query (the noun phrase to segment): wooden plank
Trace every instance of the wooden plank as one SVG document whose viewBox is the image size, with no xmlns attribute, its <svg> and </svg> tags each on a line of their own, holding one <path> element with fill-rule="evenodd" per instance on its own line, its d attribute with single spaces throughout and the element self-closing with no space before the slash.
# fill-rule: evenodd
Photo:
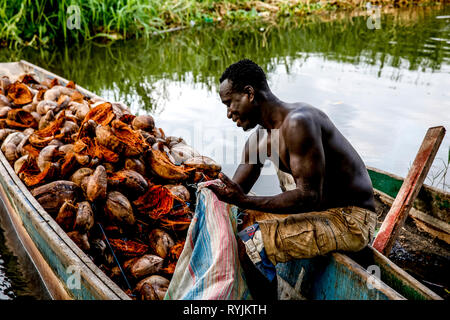
<svg viewBox="0 0 450 320">
<path fill-rule="evenodd" d="M 381 227 L 373 244 L 374 248 L 385 255 L 389 254 L 395 241 L 419 191 L 427 175 L 439 147 L 445 134 L 445 128 L 441 126 L 429 128 L 416 157 L 410 170 L 402 185 L 396 198 L 390 210 L 385 218 Z"/>
<path fill-rule="evenodd" d="M 8 217 L 16 235 L 26 253 L 30 258 L 40 278 L 45 290 L 51 299 L 60 300 L 67 300 L 71 299 L 61 281 L 54 273 L 38 249 L 25 228 L 20 218 L 12 206 L 8 198 L 2 185 L 0 184 L 0 200 L 6 210 L 5 215 Z"/>
<path fill-rule="evenodd" d="M 427 185 L 424 183 L 417 196 L 414 202 L 413 207 L 422 212 L 434 217 L 447 223 L 450 223 L 450 193 L 432 186 Z M 394 200 L 398 193 L 404 180 L 404 178 L 382 170 L 368 166 L 367 168 L 375 192 L 380 191 L 390 196 Z"/>
<path fill-rule="evenodd" d="M 418 228 L 450 244 L 450 224 L 421 211 L 414 208 L 411 208 L 409 215 L 413 220 Z M 387 205 L 392 206 L 395 199 L 381 191 L 374 189 L 374 193 L 379 196 L 381 202 Z"/>
</svg>

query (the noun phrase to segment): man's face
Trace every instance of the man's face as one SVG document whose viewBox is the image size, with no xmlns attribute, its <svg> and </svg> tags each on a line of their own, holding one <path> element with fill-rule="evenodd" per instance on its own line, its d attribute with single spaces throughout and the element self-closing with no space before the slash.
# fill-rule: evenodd
<svg viewBox="0 0 450 320">
<path fill-rule="evenodd" d="M 254 114 L 256 110 L 252 103 L 253 99 L 253 95 L 246 93 L 242 93 L 233 91 L 231 80 L 226 79 L 220 84 L 219 93 L 222 101 L 227 107 L 227 117 L 231 119 L 236 123 L 238 127 L 242 127 L 244 131 L 254 128 L 257 124 L 256 122 L 256 118 Z"/>
</svg>

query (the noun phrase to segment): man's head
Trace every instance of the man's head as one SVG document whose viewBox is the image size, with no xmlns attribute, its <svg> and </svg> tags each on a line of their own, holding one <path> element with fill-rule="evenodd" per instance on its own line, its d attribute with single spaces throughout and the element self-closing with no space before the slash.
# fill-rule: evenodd
<svg viewBox="0 0 450 320">
<path fill-rule="evenodd" d="M 225 70 L 220 79 L 220 86 L 219 93 L 222 101 L 227 107 L 227 117 L 231 119 L 245 130 L 253 128 L 257 125 L 257 121 L 259 117 L 258 112 L 258 104 L 256 99 L 261 91 L 268 90 L 268 85 L 264 71 L 255 63 L 247 59 L 243 59 L 231 65 Z"/>
</svg>

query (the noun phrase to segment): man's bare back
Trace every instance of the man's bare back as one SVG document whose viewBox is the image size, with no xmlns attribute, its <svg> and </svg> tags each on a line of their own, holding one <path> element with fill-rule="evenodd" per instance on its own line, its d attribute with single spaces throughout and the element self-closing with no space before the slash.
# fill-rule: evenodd
<svg viewBox="0 0 450 320">
<path fill-rule="evenodd" d="M 291 135 L 286 134 L 289 130 L 288 126 L 297 119 L 304 121 L 314 122 L 320 130 L 321 143 L 325 160 L 324 178 L 322 188 L 322 196 L 321 203 L 318 207 L 319 210 L 330 208 L 352 205 L 374 210 L 372 185 L 366 168 L 362 160 L 358 154 L 348 141 L 333 124 L 326 114 L 318 109 L 304 103 L 295 103 L 290 106 L 292 109 L 287 116 L 280 129 L 281 133 L 279 137 L 278 155 L 270 155 L 273 156 L 278 156 L 278 160 L 272 161 L 279 164 L 278 168 L 282 171 L 291 174 L 293 174 L 289 164 L 290 156 L 287 144 L 292 143 L 308 143 L 301 140 L 301 136 Z M 271 150 L 271 133 L 269 129 L 266 150 Z M 287 142 L 287 140 L 292 140 L 292 142 Z M 293 176 L 295 181 L 297 177 Z"/>
</svg>

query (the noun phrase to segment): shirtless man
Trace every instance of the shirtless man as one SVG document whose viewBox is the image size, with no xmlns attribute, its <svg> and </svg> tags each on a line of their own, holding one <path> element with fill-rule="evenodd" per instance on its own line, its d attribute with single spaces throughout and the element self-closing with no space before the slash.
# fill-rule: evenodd
<svg viewBox="0 0 450 320">
<path fill-rule="evenodd" d="M 222 173 L 218 176 L 226 187 L 208 186 L 221 200 L 244 209 L 249 209 L 281 215 L 279 219 L 262 220 L 243 231 L 248 235 L 244 239 L 247 252 L 254 264 L 270 261 L 273 265 L 293 259 L 308 258 L 338 250 L 349 251 L 358 251 L 367 245 L 373 235 L 376 220 L 372 185 L 366 168 L 361 158 L 345 137 L 338 130 L 325 113 L 305 103 L 289 103 L 281 101 L 270 90 L 263 70 L 256 64 L 248 59 L 244 59 L 228 67 L 220 79 L 219 93 L 222 101 L 227 106 L 227 116 L 246 131 L 260 125 L 253 135 L 257 135 L 257 139 L 249 139 L 244 149 L 243 160 L 231 180 Z M 271 150 L 271 142 L 277 144 L 278 154 L 267 154 L 268 159 L 277 157 L 278 169 L 292 175 L 295 182 L 295 188 L 274 196 L 253 196 L 248 194 L 259 176 L 266 158 L 257 157 L 257 161 L 248 161 L 251 157 L 252 141 L 258 141 L 256 149 L 262 148 L 262 144 L 267 144 L 267 150 Z M 271 136 L 274 129 L 278 129 L 278 138 L 276 143 Z M 250 254 L 256 247 L 261 256 L 256 258 Z M 269 275 L 265 276 L 270 280 L 274 279 L 274 274 Z M 259 133 L 267 132 L 265 140 Z"/>
</svg>

